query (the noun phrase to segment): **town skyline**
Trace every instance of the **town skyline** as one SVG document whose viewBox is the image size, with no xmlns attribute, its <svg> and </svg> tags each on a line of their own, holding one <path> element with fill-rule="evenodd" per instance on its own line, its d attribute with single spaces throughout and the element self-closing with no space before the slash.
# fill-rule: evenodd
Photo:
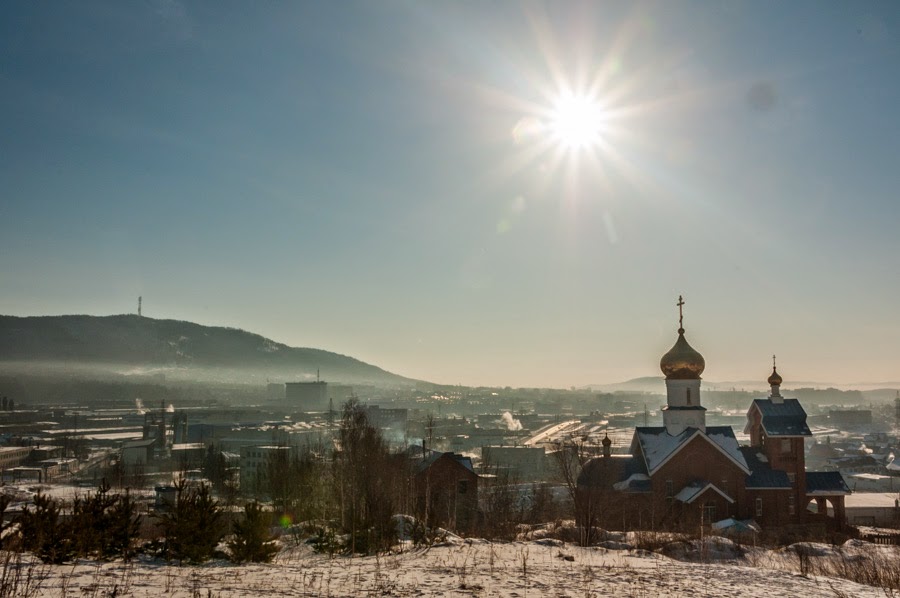
<svg viewBox="0 0 900 598">
<path fill-rule="evenodd" d="M 845 385 L 898 380 L 900 321 L 896 311 L 900 168 L 900 79 L 900 10 L 886 2 L 863 6 L 734 2 L 711 7 L 691 2 L 453 5 L 291 4 L 263 7 L 167 1 L 125 6 L 89 2 L 53 8 L 21 3 L 0 7 L 0 120 L 7 134 L 0 138 L 0 233 L 0 313 L 18 316 L 134 313 L 142 295 L 144 316 L 240 328 L 294 347 L 310 347 L 342 353 L 410 378 L 468 386 L 571 387 L 659 375 L 659 360 L 677 338 L 679 295 L 683 295 L 686 338 L 706 359 L 709 380 L 765 380 L 775 353 L 787 388 L 797 379 Z"/>
</svg>

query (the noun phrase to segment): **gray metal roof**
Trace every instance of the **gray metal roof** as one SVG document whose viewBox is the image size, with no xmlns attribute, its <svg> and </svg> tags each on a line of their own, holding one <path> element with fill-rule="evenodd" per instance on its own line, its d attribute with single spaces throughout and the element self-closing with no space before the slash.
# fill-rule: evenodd
<svg viewBox="0 0 900 598">
<path fill-rule="evenodd" d="M 747 476 L 745 484 L 747 489 L 790 489 L 792 485 L 786 471 L 772 469 L 766 460 L 764 455 L 755 447 L 741 446 L 740 450 L 747 462 L 752 472 Z"/>
<path fill-rule="evenodd" d="M 822 496 L 835 495 L 848 495 L 852 493 L 844 480 L 840 472 L 806 472 L 807 494 L 813 496 L 818 495 Z"/>
<path fill-rule="evenodd" d="M 812 436 L 811 432 L 806 422 L 807 414 L 797 399 L 785 399 L 778 404 L 769 399 L 756 399 L 752 402 L 760 411 L 762 415 L 762 426 L 768 436 Z"/>
<path fill-rule="evenodd" d="M 577 479 L 578 487 L 611 490 L 616 483 L 628 481 L 627 488 L 623 489 L 624 492 L 647 492 L 651 490 L 650 481 L 645 478 L 647 473 L 642 460 L 636 459 L 630 455 L 612 455 L 608 457 L 600 457 L 592 459 L 585 464 Z"/>
</svg>

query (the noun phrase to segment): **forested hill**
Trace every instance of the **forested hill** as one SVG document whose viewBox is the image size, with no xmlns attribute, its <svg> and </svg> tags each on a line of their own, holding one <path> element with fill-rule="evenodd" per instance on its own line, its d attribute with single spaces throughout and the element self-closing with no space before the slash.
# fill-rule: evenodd
<svg viewBox="0 0 900 598">
<path fill-rule="evenodd" d="M 291 380 L 300 380 L 315 377 L 317 368 L 321 370 L 323 379 L 330 381 L 385 386 L 411 386 L 417 382 L 347 356 L 318 349 L 289 347 L 256 334 L 232 328 L 206 326 L 184 321 L 154 319 L 135 315 L 97 316 L 72 315 L 29 317 L 0 316 L 0 362 L 35 362 L 70 363 L 74 365 L 116 365 L 152 368 L 176 368 L 183 373 L 192 371 L 240 372 L 251 371 L 257 374 Z"/>
</svg>

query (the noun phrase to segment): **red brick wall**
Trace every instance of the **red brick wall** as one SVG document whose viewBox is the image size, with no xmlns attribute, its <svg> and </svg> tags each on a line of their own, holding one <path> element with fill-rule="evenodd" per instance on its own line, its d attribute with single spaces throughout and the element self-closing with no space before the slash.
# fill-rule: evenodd
<svg viewBox="0 0 900 598">
<path fill-rule="evenodd" d="M 792 492 L 795 502 L 795 516 L 790 518 L 790 523 L 802 523 L 805 518 L 806 491 L 805 458 L 805 446 L 803 437 L 794 438 L 766 437 L 763 432 L 764 450 L 770 465 L 774 469 L 783 470 L 794 477 Z M 787 443 L 789 449 L 785 450 L 783 443 Z M 785 512 L 788 511 L 787 503 L 785 498 Z"/>
<path fill-rule="evenodd" d="M 653 500 L 657 505 L 669 505 L 666 494 L 666 480 L 672 480 L 675 495 L 683 488 L 693 482 L 702 480 L 714 484 L 732 498 L 735 502 L 729 503 L 723 499 L 717 510 L 717 518 L 740 517 L 746 511 L 745 490 L 746 473 L 730 459 L 704 438 L 698 436 L 694 438 L 660 469 L 651 476 Z M 699 510 L 701 499 L 693 504 Z"/>
</svg>

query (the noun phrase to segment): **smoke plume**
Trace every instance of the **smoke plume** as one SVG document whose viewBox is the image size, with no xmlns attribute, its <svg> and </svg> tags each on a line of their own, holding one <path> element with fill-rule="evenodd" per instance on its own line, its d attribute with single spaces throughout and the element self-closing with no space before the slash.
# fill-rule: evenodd
<svg viewBox="0 0 900 598">
<path fill-rule="evenodd" d="M 513 417 L 509 411 L 507 411 L 502 414 L 501 419 L 498 423 L 505 425 L 509 431 L 519 431 L 523 429 L 521 422 L 517 419 Z"/>
</svg>

